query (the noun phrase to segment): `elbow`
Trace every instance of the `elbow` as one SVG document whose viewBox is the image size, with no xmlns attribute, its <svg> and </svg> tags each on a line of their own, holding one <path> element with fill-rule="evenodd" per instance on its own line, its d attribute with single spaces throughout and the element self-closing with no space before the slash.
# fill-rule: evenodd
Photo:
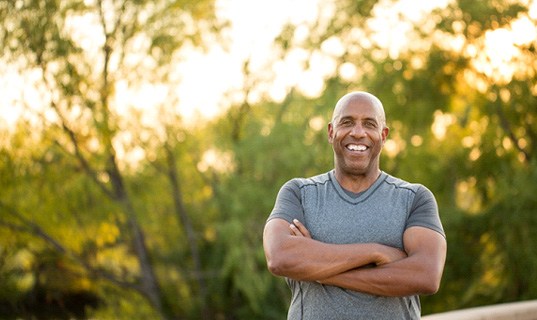
<svg viewBox="0 0 537 320">
<path fill-rule="evenodd" d="M 270 273 L 276 276 L 283 276 L 281 267 L 277 264 L 273 262 L 269 261 L 267 263 L 267 267 Z"/>
<path fill-rule="evenodd" d="M 421 292 L 422 295 L 432 295 L 438 292 L 440 285 L 439 283 L 431 283 L 422 287 Z"/>
<path fill-rule="evenodd" d="M 271 273 L 276 276 L 285 276 L 285 265 L 283 261 L 283 259 L 279 259 L 274 257 L 267 257 L 267 267 L 270 273 Z"/>
<path fill-rule="evenodd" d="M 300 265 L 299 261 L 294 260 L 290 255 L 280 254 L 274 255 L 267 255 L 267 267 L 270 273 L 276 276 L 291 277 L 295 278 L 297 275 L 302 273 L 299 271 Z"/>
<path fill-rule="evenodd" d="M 443 274 L 443 264 L 438 264 L 432 265 L 430 267 L 422 269 L 420 273 L 421 276 L 417 282 L 418 286 L 418 290 L 419 294 L 426 295 L 432 295 L 438 292 L 440 288 Z"/>
<path fill-rule="evenodd" d="M 440 288 L 441 280 L 441 276 L 437 277 L 426 278 L 426 282 L 424 280 L 420 287 L 420 294 L 425 295 L 432 295 L 438 292 Z"/>
</svg>

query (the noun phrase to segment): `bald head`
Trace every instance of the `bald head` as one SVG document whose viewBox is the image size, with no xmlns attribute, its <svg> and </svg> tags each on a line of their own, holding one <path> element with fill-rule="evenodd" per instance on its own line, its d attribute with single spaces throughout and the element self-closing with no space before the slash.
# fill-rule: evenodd
<svg viewBox="0 0 537 320">
<path fill-rule="evenodd" d="M 386 126 L 386 118 L 384 109 L 381 101 L 375 96 L 367 92 L 363 91 L 356 91 L 347 94 L 340 98 L 335 107 L 333 113 L 332 120 L 332 124 L 340 116 L 341 112 L 349 103 L 357 101 L 367 102 L 376 109 L 379 120 L 381 120 L 383 126 Z"/>
</svg>

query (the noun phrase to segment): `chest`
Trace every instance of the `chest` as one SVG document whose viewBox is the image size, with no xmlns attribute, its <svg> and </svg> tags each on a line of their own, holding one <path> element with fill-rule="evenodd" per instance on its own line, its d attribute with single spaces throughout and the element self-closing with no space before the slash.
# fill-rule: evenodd
<svg viewBox="0 0 537 320">
<path fill-rule="evenodd" d="M 362 199 L 351 202 L 344 199 L 332 191 L 322 190 L 325 192 L 309 191 L 303 194 L 303 204 L 305 216 L 305 223 L 313 238 L 328 243 L 365 243 L 374 242 L 400 248 L 404 248 L 402 239 L 411 206 L 411 195 L 404 193 L 390 193 L 389 197 L 382 193 L 370 195 L 366 199 Z"/>
</svg>

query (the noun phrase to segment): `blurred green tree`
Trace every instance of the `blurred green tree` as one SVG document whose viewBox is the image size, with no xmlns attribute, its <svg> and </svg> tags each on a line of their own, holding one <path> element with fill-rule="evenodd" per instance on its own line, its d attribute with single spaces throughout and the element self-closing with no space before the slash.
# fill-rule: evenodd
<svg viewBox="0 0 537 320">
<path fill-rule="evenodd" d="M 214 1 L 75 1 L 33 1 L 17 0 L 0 3 L 2 58 L 20 67 L 20 73 L 31 79 L 27 85 L 34 85 L 39 95 L 38 107 L 32 110 L 34 101 L 26 100 L 26 106 L 36 117 L 18 127 L 20 145 L 3 149 L 6 160 L 3 170 L 7 172 L 0 201 L 1 212 L 0 224 L 13 232 L 24 232 L 41 239 L 79 268 L 83 269 L 84 276 L 108 281 L 112 285 L 137 291 L 149 304 L 157 316 L 168 318 L 180 311 L 172 308 L 174 297 L 163 295 L 162 286 L 163 276 L 159 280 L 154 261 L 156 247 L 148 239 L 144 224 L 151 221 L 147 205 L 137 200 L 138 187 L 131 174 L 137 169 L 136 153 L 151 154 L 160 148 L 165 151 L 164 174 L 172 185 L 167 193 L 180 223 L 186 233 L 199 294 L 197 305 L 206 314 L 205 285 L 202 278 L 199 251 L 193 225 L 185 208 L 177 166 L 177 137 L 169 129 L 163 136 L 145 127 L 138 117 L 137 128 L 121 115 L 117 101 L 117 90 L 124 82 L 130 87 L 145 85 L 170 85 L 170 63 L 178 58 L 176 53 L 185 46 L 204 47 L 204 38 L 225 26 L 214 15 Z M 171 110 L 161 117 L 178 120 Z M 141 144 L 149 149 L 140 149 Z M 33 280 L 39 283 L 40 276 Z"/>
<path fill-rule="evenodd" d="M 453 1 L 420 17 L 407 15 L 397 1 L 362 1 L 336 0 L 322 2 L 322 17 L 307 27 L 287 25 L 277 39 L 279 60 L 297 52 L 305 53 L 304 71 L 315 69 L 319 57 L 334 69 L 325 77 L 323 93 L 318 97 L 306 94 L 299 83 L 290 88 L 282 102 L 271 102 L 269 98 L 253 99 L 264 84 L 261 76 L 244 64 L 244 89 L 229 95 L 243 97 L 218 118 L 186 128 L 171 107 L 177 97 L 167 97 L 159 111 L 157 128 L 146 125 L 143 113 L 121 114 L 114 96 L 121 80 L 133 88 L 145 84 L 170 86 L 169 67 L 182 45 L 203 46 L 201 35 L 215 29 L 212 2 L 166 1 L 87 2 L 19 1 L 1 3 L 3 56 L 35 74 L 46 109 L 27 109 L 37 116 L 3 137 L 0 153 L 0 224 L 7 235 L 0 240 L 0 277 L 6 285 L 0 291 L 0 297 L 14 310 L 28 292 L 49 294 L 48 299 L 61 300 L 61 292 L 83 293 L 94 317 L 145 318 L 159 315 L 170 318 L 283 319 L 290 297 L 284 281 L 267 273 L 261 244 L 263 224 L 270 211 L 279 187 L 291 177 L 312 175 L 332 169 L 332 153 L 326 137 L 326 126 L 337 98 L 351 90 L 368 90 L 383 99 L 391 131 L 381 158 L 384 171 L 426 185 L 436 194 L 448 239 L 448 258 L 441 292 L 423 299 L 423 314 L 479 305 L 536 298 L 535 277 L 526 271 L 537 268 L 536 238 L 531 235 L 536 226 L 536 113 L 535 14 L 525 1 Z M 96 49 L 84 46 L 70 36 L 72 19 L 88 19 L 98 26 Z M 387 40 L 381 36 L 386 30 L 398 33 Z"/>
<path fill-rule="evenodd" d="M 326 82 L 326 91 L 343 93 L 352 90 L 367 90 L 379 96 L 385 105 L 391 132 L 383 153 L 382 166 L 388 172 L 429 186 L 437 196 L 448 239 L 449 251 L 442 291 L 424 299 L 424 313 L 428 313 L 479 305 L 535 298 L 537 293 L 530 284 L 532 276 L 521 271 L 535 269 L 535 240 L 527 236 L 535 227 L 535 200 L 528 195 L 535 192 L 536 150 L 536 75 L 535 32 L 537 24 L 534 7 L 523 1 L 500 2 L 496 1 L 452 1 L 419 17 L 408 14 L 398 1 L 375 2 L 342 0 L 330 2 L 327 11 L 335 12 L 329 22 L 320 21 L 309 28 L 307 37 L 290 24 L 279 39 L 284 54 L 300 48 L 308 51 L 310 55 L 328 55 L 336 66 L 333 74 Z M 341 50 L 329 50 L 335 43 Z"/>
</svg>

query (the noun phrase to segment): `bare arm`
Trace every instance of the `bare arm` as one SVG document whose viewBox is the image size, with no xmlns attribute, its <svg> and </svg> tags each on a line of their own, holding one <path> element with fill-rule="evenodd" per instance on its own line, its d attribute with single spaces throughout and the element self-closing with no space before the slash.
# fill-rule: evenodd
<svg viewBox="0 0 537 320">
<path fill-rule="evenodd" d="M 291 225 L 285 220 L 276 218 L 266 223 L 263 238 L 265 254 L 269 270 L 275 275 L 288 277 L 296 280 L 317 281 L 323 279 L 329 280 L 332 276 L 334 281 L 338 280 L 337 275 L 370 264 L 381 264 L 397 260 L 406 256 L 403 252 L 397 249 L 375 243 L 357 244 L 328 244 L 312 239 L 306 229 L 299 223 L 295 222 L 296 226 Z"/>
<path fill-rule="evenodd" d="M 432 294 L 438 291 L 446 257 L 447 246 L 445 238 L 435 231 L 422 227 L 410 227 L 403 235 L 405 250 L 409 254 L 406 258 L 374 268 L 352 270 L 321 280 L 321 283 L 345 288 L 366 293 L 383 296 L 405 296 L 419 294 Z"/>
</svg>

